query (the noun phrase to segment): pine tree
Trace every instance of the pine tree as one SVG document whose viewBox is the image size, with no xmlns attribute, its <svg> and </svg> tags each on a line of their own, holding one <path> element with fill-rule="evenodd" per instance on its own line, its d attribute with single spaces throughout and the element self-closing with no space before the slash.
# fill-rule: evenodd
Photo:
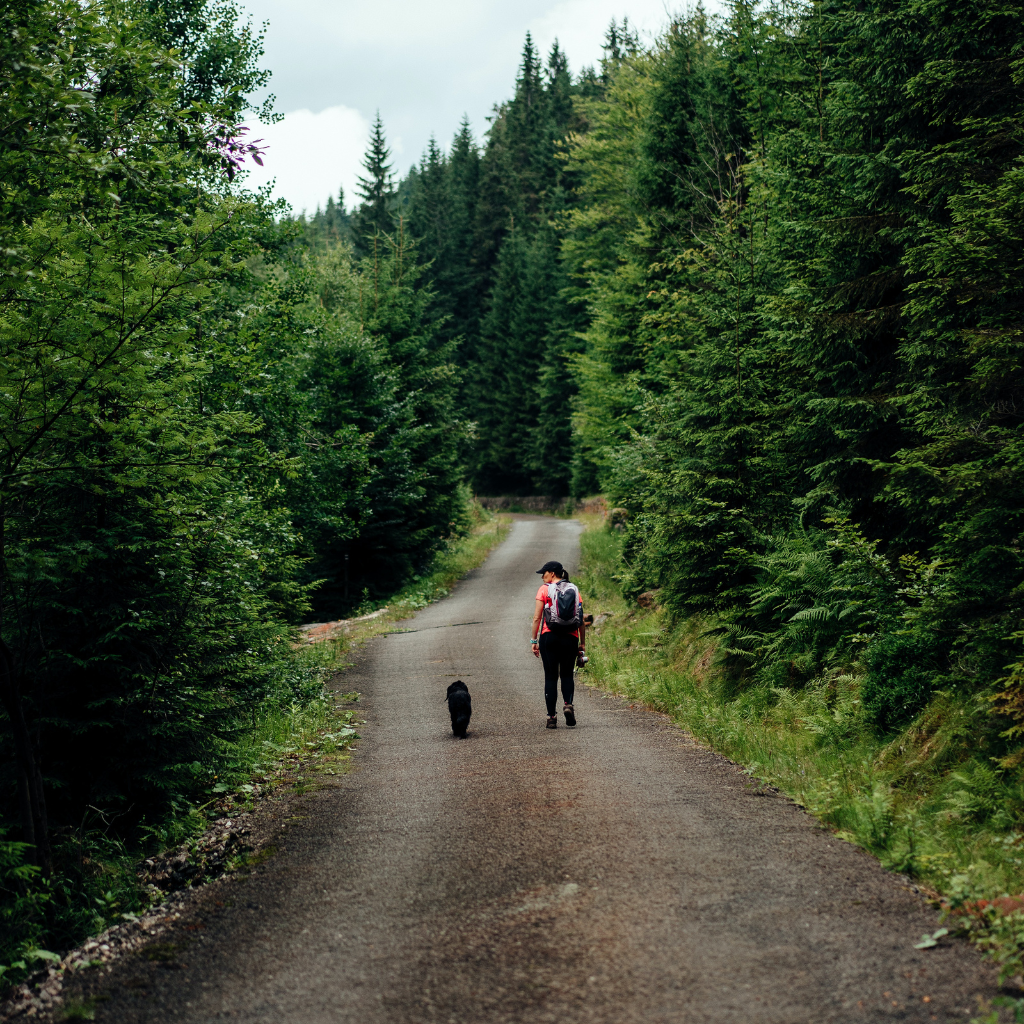
<svg viewBox="0 0 1024 1024">
<path fill-rule="evenodd" d="M 487 135 L 487 141 L 480 158 L 478 191 L 475 206 L 473 249 L 480 291 L 485 295 L 493 283 L 500 249 L 511 218 L 523 221 L 523 208 L 516 182 L 509 143 L 507 104 L 495 109 Z"/>
<path fill-rule="evenodd" d="M 514 97 L 507 109 L 507 136 L 511 168 L 514 175 L 521 213 L 533 221 L 545 215 L 547 194 L 557 181 L 557 167 L 554 155 L 555 127 L 550 93 L 545 84 L 538 53 L 528 32 L 525 42 Z M 556 75 L 555 81 L 559 86 L 564 83 Z"/>
<path fill-rule="evenodd" d="M 609 83 L 616 70 L 625 60 L 635 57 L 640 50 L 638 33 L 630 27 L 628 18 L 624 18 L 620 26 L 613 17 L 606 32 L 602 47 L 601 70 L 601 81 L 605 86 Z"/>
<path fill-rule="evenodd" d="M 577 351 L 576 330 L 581 324 L 566 301 L 568 279 L 560 254 L 561 238 L 550 223 L 541 226 L 533 239 L 528 256 L 523 320 L 517 320 L 517 331 L 527 346 L 536 349 L 535 377 L 531 384 L 537 411 L 536 419 L 531 425 L 526 450 L 520 457 L 530 475 L 533 489 L 540 494 L 559 496 L 569 494 L 572 484 L 574 448 L 571 422 L 572 402 L 577 389 L 569 364 L 570 356 Z"/>
<path fill-rule="evenodd" d="M 393 397 L 386 421 L 377 425 L 369 454 L 372 475 L 366 491 L 372 515 L 360 530 L 359 543 L 351 548 L 351 565 L 372 598 L 386 597 L 410 578 L 428 567 L 430 560 L 459 525 L 466 496 L 460 487 L 470 423 L 458 406 L 459 374 L 454 364 L 454 345 L 441 338 L 434 306 L 435 294 L 425 278 L 414 245 L 400 224 L 394 237 L 381 237 L 376 254 L 361 261 L 361 315 L 366 331 L 386 352 L 385 369 Z"/>
<path fill-rule="evenodd" d="M 408 220 L 410 230 L 434 263 L 434 275 L 443 274 L 450 257 L 449 250 L 451 243 L 452 201 L 448 161 L 438 146 L 435 139 L 431 136 L 427 150 L 415 175 L 411 177 Z"/>
<path fill-rule="evenodd" d="M 464 403 L 478 426 L 477 450 L 471 461 L 474 484 L 486 490 L 567 492 L 572 474 L 571 405 L 576 388 L 569 366 L 587 313 L 580 296 L 569 297 L 561 256 L 562 218 L 573 203 L 578 174 L 556 155 L 567 133 L 586 130 L 575 103 L 580 91 L 599 87 L 592 74 L 585 84 L 573 83 L 565 56 L 556 42 L 543 64 L 529 34 L 525 39 L 513 98 L 495 109 L 482 154 L 464 122 L 447 160 L 432 143 L 422 161 L 401 184 L 401 196 L 408 196 L 409 223 L 438 294 L 436 308 L 449 318 L 439 329 L 444 337 L 459 340 L 459 361 L 467 370 Z M 531 367 L 531 374 L 507 377 L 510 363 Z"/>
<path fill-rule="evenodd" d="M 496 281 L 489 298 L 488 310 L 481 324 L 480 339 L 468 370 L 468 403 L 472 418 L 476 421 L 478 439 L 471 458 L 471 475 L 478 492 L 487 494 L 530 493 L 529 475 L 523 466 L 524 447 L 529 435 L 520 428 L 535 406 L 530 386 L 537 354 L 520 350 L 516 327 L 522 308 L 526 284 L 527 245 L 522 231 L 511 218 L 508 233 L 499 255 Z"/>
<path fill-rule="evenodd" d="M 465 363 L 464 351 L 478 333 L 482 304 L 481 289 L 479 283 L 481 274 L 474 249 L 474 235 L 480 176 L 480 151 L 470 129 L 468 118 L 464 118 L 452 144 L 448 165 L 449 183 L 452 207 L 450 233 L 450 260 L 448 278 L 437 287 L 446 289 L 452 297 L 450 336 L 461 339 L 459 361 Z"/>
<path fill-rule="evenodd" d="M 553 141 L 558 141 L 569 131 L 574 119 L 573 102 L 573 87 L 568 60 L 556 40 L 552 45 L 547 61 L 545 90 L 553 132 Z"/>
<path fill-rule="evenodd" d="M 352 216 L 351 227 L 356 256 L 366 256 L 373 252 L 373 237 L 391 233 L 394 228 L 392 206 L 396 193 L 395 182 L 382 120 L 378 111 L 371 133 L 370 142 L 362 164 L 368 176 L 358 178 L 357 194 L 363 201 Z"/>
<path fill-rule="evenodd" d="M 438 311 L 446 318 L 439 328 L 445 339 L 459 342 L 459 361 L 465 363 L 468 339 L 478 336 L 481 300 L 473 243 L 473 233 L 479 177 L 479 151 L 473 139 L 468 120 L 464 120 L 452 143 L 451 156 L 446 158 L 432 140 L 419 172 L 417 189 L 410 212 L 410 229 L 417 238 L 424 259 L 429 259 L 428 276 L 436 290 Z"/>
</svg>

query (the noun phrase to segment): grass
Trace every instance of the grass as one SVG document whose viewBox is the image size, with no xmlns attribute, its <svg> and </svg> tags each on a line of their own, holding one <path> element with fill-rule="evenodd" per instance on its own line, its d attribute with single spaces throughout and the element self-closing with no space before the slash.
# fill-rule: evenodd
<svg viewBox="0 0 1024 1024">
<path fill-rule="evenodd" d="M 941 692 L 907 729 L 894 737 L 877 737 L 865 723 L 859 700 L 860 679 L 857 673 L 820 678 L 802 689 L 742 685 L 723 666 L 716 637 L 707 632 L 716 622 L 698 617 L 672 624 L 661 610 L 630 608 L 621 596 L 614 578 L 621 564 L 621 536 L 605 527 L 601 516 L 586 516 L 580 581 L 590 612 L 608 617 L 588 635 L 589 683 L 660 710 L 702 742 L 744 766 L 751 777 L 778 788 L 845 839 L 871 852 L 887 867 L 917 879 L 951 910 L 967 910 L 946 921 L 949 929 L 967 932 L 999 965 L 1003 979 L 1020 978 L 1024 945 L 1024 913 L 1003 914 L 975 902 L 1024 892 L 1024 787 L 1019 776 L 1003 772 L 979 751 L 976 739 L 987 708 L 961 695 Z"/>
<path fill-rule="evenodd" d="M 94 997 L 89 999 L 76 999 L 70 1000 L 63 1006 L 61 1019 L 65 1021 L 73 1021 L 82 1020 L 91 1021 L 96 1019 L 97 1004 L 103 1001 L 100 997 Z"/>
</svg>

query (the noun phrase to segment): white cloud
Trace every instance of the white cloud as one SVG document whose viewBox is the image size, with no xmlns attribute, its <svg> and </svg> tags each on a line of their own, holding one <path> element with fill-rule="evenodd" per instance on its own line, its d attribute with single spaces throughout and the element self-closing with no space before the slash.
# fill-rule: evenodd
<svg viewBox="0 0 1024 1024">
<path fill-rule="evenodd" d="M 272 125 L 253 125 L 250 131 L 250 138 L 261 138 L 267 147 L 262 168 L 251 165 L 246 181 L 247 187 L 254 189 L 276 179 L 273 195 L 285 198 L 297 214 L 304 209 L 311 213 L 331 196 L 337 198 L 339 187 L 344 189 L 347 206 L 352 204 L 356 180 L 362 171 L 361 162 L 369 137 L 371 122 L 357 110 L 341 105 L 328 107 L 315 114 L 307 108 L 286 113 L 284 120 Z"/>
</svg>

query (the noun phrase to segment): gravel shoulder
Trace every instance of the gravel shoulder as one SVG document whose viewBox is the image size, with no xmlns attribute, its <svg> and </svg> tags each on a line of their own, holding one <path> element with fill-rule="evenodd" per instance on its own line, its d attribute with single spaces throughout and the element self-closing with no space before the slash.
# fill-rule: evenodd
<svg viewBox="0 0 1024 1024">
<path fill-rule="evenodd" d="M 578 729 L 545 730 L 540 669 L 526 645 L 538 565 L 550 557 L 575 565 L 579 524 L 552 518 L 519 517 L 508 540 L 446 600 L 425 609 L 400 632 L 369 642 L 338 685 L 361 693 L 362 736 L 350 773 L 291 803 L 274 852 L 248 875 L 208 886 L 153 945 L 100 971 L 83 971 L 64 987 L 100 1020 L 125 1024 L 231 1021 L 274 1024 L 368 1024 L 590 1022 L 597 1024 L 785 1024 L 859 1021 L 966 1021 L 996 993 L 995 976 L 972 948 L 954 941 L 923 952 L 912 947 L 922 934 L 938 927 L 937 916 L 912 888 L 776 794 L 760 790 L 735 765 L 699 746 L 661 717 L 590 689 L 577 695 Z M 466 680 L 475 709 L 468 739 L 452 739 L 442 698 L 448 682 Z"/>
</svg>

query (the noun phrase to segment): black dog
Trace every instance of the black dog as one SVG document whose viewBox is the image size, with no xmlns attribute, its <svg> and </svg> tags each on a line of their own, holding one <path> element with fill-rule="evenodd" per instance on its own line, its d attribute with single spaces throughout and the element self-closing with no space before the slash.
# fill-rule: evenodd
<svg viewBox="0 0 1024 1024">
<path fill-rule="evenodd" d="M 447 700 L 451 719 L 452 731 L 454 735 L 461 738 L 465 738 L 471 715 L 471 698 L 466 684 L 460 680 L 449 685 L 447 689 Z"/>
</svg>

